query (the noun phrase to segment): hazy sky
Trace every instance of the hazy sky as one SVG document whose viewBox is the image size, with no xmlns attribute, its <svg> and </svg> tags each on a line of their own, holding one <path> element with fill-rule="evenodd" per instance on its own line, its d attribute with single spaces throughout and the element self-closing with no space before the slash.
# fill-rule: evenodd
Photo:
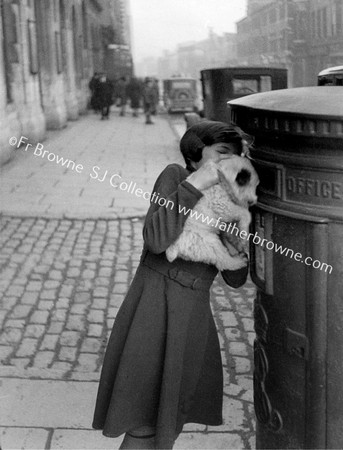
<svg viewBox="0 0 343 450">
<path fill-rule="evenodd" d="M 246 0 L 130 0 L 130 6 L 132 21 L 132 41 L 134 58 L 138 61 L 147 56 L 158 56 L 162 54 L 163 49 L 174 50 L 178 43 L 207 39 L 209 26 L 218 34 L 225 32 L 236 32 L 235 22 L 244 17 L 246 12 Z"/>
</svg>

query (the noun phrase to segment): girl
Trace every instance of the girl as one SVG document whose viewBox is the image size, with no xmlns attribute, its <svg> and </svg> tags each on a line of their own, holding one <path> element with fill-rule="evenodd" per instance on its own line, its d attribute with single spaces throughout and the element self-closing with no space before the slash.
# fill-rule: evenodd
<svg viewBox="0 0 343 450">
<path fill-rule="evenodd" d="M 165 251 L 181 232 L 187 216 L 179 211 L 179 207 L 193 208 L 201 197 L 203 190 L 218 182 L 217 172 L 208 168 L 204 163 L 209 160 L 217 162 L 231 154 L 242 154 L 242 136 L 231 126 L 220 122 L 203 121 L 188 129 L 180 142 L 180 148 L 186 163 L 186 169 L 176 164 L 168 165 L 159 176 L 154 187 L 154 192 L 168 201 L 164 207 L 152 202 L 147 214 L 143 230 L 144 244 L 140 264 L 126 297 L 117 315 L 105 355 L 96 404 L 93 425 L 94 429 L 103 429 L 104 436 L 113 437 L 126 433 L 120 449 L 171 449 L 184 424 L 190 422 L 211 425 L 221 425 L 223 388 L 221 355 L 217 333 L 209 302 L 209 290 L 218 270 L 212 265 L 178 259 L 171 263 L 166 259 Z M 226 283 L 235 288 L 240 287 L 246 280 L 248 270 L 246 266 L 238 270 L 220 272 Z"/>
</svg>

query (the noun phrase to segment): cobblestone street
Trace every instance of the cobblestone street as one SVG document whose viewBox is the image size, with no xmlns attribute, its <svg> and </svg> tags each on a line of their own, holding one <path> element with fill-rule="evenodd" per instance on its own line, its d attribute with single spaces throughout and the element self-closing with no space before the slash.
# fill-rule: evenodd
<svg viewBox="0 0 343 450">
<path fill-rule="evenodd" d="M 117 174 L 128 183 L 133 182 L 149 193 L 158 174 L 170 162 L 181 162 L 177 144 L 179 129 L 173 128 L 165 116 L 157 116 L 153 127 L 145 127 L 143 118 L 119 117 L 116 112 L 108 122 L 100 122 L 97 116 L 91 114 L 57 132 L 51 132 L 43 145 L 49 152 L 82 163 L 84 170 L 79 174 L 50 160 L 34 155 L 32 150 L 15 149 L 12 161 L 3 167 L 1 176 L 0 257 L 1 270 L 0 293 L 2 300 L 0 313 L 1 401 L 0 425 L 2 429 L 0 438 L 3 450 L 16 449 L 117 449 L 123 438 L 107 439 L 90 427 L 104 349 L 115 317 L 139 262 L 142 245 L 142 224 L 149 202 L 125 190 L 114 189 L 106 178 L 103 182 L 90 178 L 91 167 L 97 166 L 102 173 Z M 212 288 L 212 307 L 219 334 L 223 360 L 224 380 L 224 424 L 218 428 L 188 423 L 176 444 L 175 449 L 251 449 L 255 446 L 252 389 L 252 346 L 254 337 L 252 311 L 255 288 L 250 280 L 239 290 L 230 288 L 218 277 Z"/>
</svg>

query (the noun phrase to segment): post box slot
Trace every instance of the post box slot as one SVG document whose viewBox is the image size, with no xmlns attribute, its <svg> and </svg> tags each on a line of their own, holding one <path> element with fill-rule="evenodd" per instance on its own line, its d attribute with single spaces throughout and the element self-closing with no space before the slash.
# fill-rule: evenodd
<svg viewBox="0 0 343 450">
<path fill-rule="evenodd" d="M 286 351 L 290 354 L 306 360 L 308 359 L 309 347 L 308 340 L 306 336 L 293 330 L 289 328 L 285 328 L 284 342 Z"/>
<path fill-rule="evenodd" d="M 283 198 L 282 197 L 282 182 L 284 170 L 284 166 L 280 164 L 276 163 L 266 162 L 268 161 L 255 160 L 253 154 L 252 160 L 254 167 L 259 175 L 260 183 L 258 186 L 258 190 L 262 194 L 266 194 L 271 195 L 279 199 Z"/>
<path fill-rule="evenodd" d="M 276 169 L 271 167 L 258 165 L 254 168 L 256 168 L 260 181 L 259 188 L 257 189 L 260 189 L 267 193 L 274 194 L 272 195 L 277 195 L 278 191 L 277 186 L 278 188 L 277 179 L 277 173 Z"/>
</svg>

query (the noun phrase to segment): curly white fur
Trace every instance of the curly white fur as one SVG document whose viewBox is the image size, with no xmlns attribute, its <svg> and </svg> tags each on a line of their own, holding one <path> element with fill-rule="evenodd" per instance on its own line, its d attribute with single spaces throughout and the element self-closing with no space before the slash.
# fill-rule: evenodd
<svg viewBox="0 0 343 450">
<path fill-rule="evenodd" d="M 242 255 L 247 252 L 247 243 L 234 233 L 222 232 L 218 226 L 219 223 L 235 223 L 240 231 L 244 230 L 248 233 L 251 216 L 247 207 L 257 201 L 256 190 L 259 180 L 256 172 L 248 159 L 233 155 L 229 159 L 225 159 L 216 164 L 219 176 L 219 183 L 203 191 L 203 196 L 194 207 L 193 211 L 197 213 L 187 218 L 182 232 L 175 242 L 166 250 L 167 260 L 172 261 L 178 257 L 188 260 L 213 264 L 220 270 L 230 269 L 237 270 L 245 265 L 247 257 Z M 236 255 L 231 255 L 233 246 L 236 250 Z M 214 164 L 211 160 L 208 164 Z M 241 255 L 237 255 L 241 251 Z"/>
</svg>

